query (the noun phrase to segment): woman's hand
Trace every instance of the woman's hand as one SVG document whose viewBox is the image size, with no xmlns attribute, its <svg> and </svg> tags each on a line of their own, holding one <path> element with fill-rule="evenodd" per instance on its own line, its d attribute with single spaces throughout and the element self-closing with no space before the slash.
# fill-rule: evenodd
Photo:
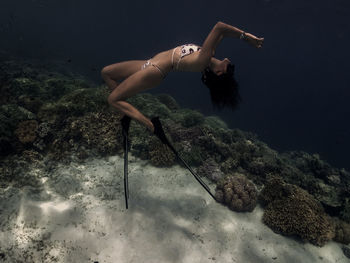
<svg viewBox="0 0 350 263">
<path fill-rule="evenodd" d="M 261 48 L 263 44 L 264 40 L 264 38 L 259 38 L 249 33 L 245 33 L 245 36 L 247 37 L 244 38 L 247 42 L 251 44 L 257 48 Z"/>
</svg>

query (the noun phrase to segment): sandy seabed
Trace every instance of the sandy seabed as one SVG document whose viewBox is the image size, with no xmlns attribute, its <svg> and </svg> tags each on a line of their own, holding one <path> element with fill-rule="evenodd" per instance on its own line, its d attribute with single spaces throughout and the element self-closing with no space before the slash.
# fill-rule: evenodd
<svg viewBox="0 0 350 263">
<path fill-rule="evenodd" d="M 350 262 L 344 255 L 340 244 L 331 242 L 320 248 L 296 239 L 285 237 L 275 233 L 261 222 L 263 211 L 258 205 L 252 213 L 236 213 L 216 202 L 206 192 L 187 169 L 178 165 L 168 168 L 157 168 L 142 160 L 135 158 L 129 152 L 129 188 L 130 192 L 129 209 L 125 209 L 123 182 L 123 159 L 119 156 L 89 160 L 84 163 L 59 164 L 49 172 L 37 168 L 27 171 L 39 179 L 40 187 L 27 186 L 20 188 L 10 187 L 1 190 L 0 211 L 0 262 L 119 262 L 127 263 L 208 262 L 221 262 L 258 263 L 269 262 L 297 263 L 334 262 L 341 263 Z"/>
</svg>

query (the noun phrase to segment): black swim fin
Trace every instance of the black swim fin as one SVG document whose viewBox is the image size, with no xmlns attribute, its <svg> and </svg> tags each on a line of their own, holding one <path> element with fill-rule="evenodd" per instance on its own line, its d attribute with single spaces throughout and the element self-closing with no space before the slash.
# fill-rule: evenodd
<svg viewBox="0 0 350 263">
<path fill-rule="evenodd" d="M 196 175 L 189 165 L 184 161 L 175 149 L 170 143 L 166 137 L 166 136 L 162 127 L 159 117 L 155 117 L 151 119 L 151 121 L 154 126 L 154 133 L 162 142 L 164 144 L 168 145 L 169 147 L 174 153 L 178 159 L 179 160 L 184 164 L 193 175 L 195 178 L 205 189 L 212 197 L 215 201 L 217 201 L 215 196 L 211 193 L 210 189 L 202 180 L 198 175 Z"/>
<path fill-rule="evenodd" d="M 176 152 L 175 150 L 166 137 L 166 136 L 162 127 L 161 123 L 159 119 L 159 117 L 155 117 L 151 119 L 152 124 L 153 122 L 154 128 L 154 133 L 162 142 L 162 143 L 167 145 L 175 152 Z M 176 153 L 175 153 L 176 155 L 178 154 Z"/>
<path fill-rule="evenodd" d="M 124 187 L 125 197 L 126 209 L 128 209 L 128 200 L 129 196 L 128 181 L 128 150 L 130 146 L 130 142 L 128 139 L 128 135 L 131 118 L 129 116 L 125 115 L 124 116 L 120 121 L 122 126 L 122 134 L 124 139 L 123 143 L 124 151 Z"/>
</svg>

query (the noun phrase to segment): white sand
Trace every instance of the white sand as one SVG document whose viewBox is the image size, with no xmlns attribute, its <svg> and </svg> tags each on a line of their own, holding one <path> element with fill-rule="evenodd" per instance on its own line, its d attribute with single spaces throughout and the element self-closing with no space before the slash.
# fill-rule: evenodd
<svg viewBox="0 0 350 263">
<path fill-rule="evenodd" d="M 343 254 L 340 243 L 331 242 L 321 248 L 276 234 L 260 222 L 263 212 L 259 206 L 251 213 L 236 213 L 215 202 L 198 183 L 187 169 L 178 165 L 171 168 L 156 168 L 139 159 L 136 159 L 129 153 L 129 186 L 130 190 L 129 209 L 125 209 L 123 185 L 123 159 L 118 156 L 102 159 L 91 160 L 84 165 L 73 163 L 68 166 L 60 166 L 50 174 L 46 174 L 39 170 L 28 171 L 40 178 L 43 187 L 41 192 L 29 187 L 21 190 L 10 188 L 1 193 L 0 209 L 1 213 L 0 262 L 14 262 L 18 261 L 31 262 L 148 262 L 156 263 L 177 262 L 237 262 L 241 263 L 258 262 L 304 262 L 350 262 Z"/>
</svg>

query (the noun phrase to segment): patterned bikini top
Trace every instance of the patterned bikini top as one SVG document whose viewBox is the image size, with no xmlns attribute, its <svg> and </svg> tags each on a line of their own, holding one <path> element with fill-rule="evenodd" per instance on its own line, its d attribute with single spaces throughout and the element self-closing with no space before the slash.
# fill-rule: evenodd
<svg viewBox="0 0 350 263">
<path fill-rule="evenodd" d="M 185 44 L 179 47 L 181 47 L 181 55 L 177 63 L 176 68 L 177 70 L 180 62 L 182 58 L 195 52 L 200 51 L 201 47 L 197 45 L 193 44 Z M 172 56 L 172 68 L 174 68 L 173 58 L 175 50 L 178 47 L 174 48 Z"/>
</svg>

